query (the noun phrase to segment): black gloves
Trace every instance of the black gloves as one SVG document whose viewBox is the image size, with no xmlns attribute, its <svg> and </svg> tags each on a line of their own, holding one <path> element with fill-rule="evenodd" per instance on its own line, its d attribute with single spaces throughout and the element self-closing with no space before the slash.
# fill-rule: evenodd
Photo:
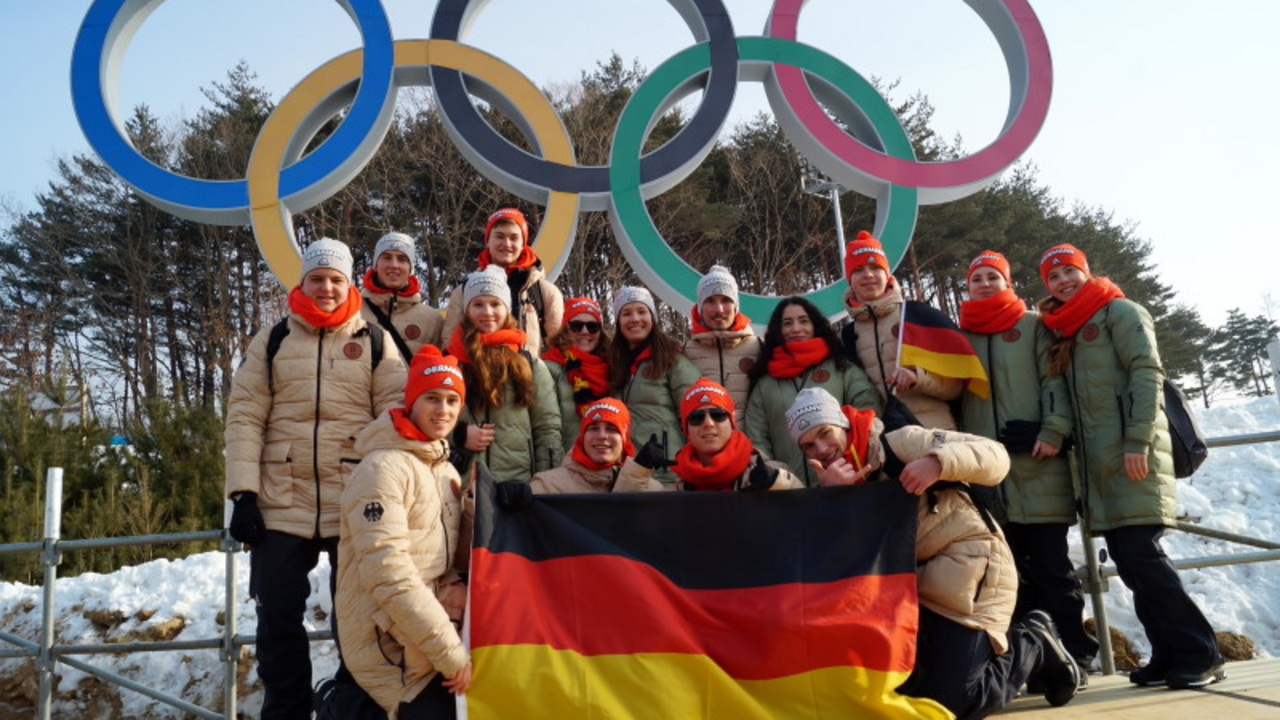
<svg viewBox="0 0 1280 720">
<path fill-rule="evenodd" d="M 243 491 L 235 494 L 232 516 L 229 525 L 229 531 L 233 539 L 247 545 L 254 545 L 260 542 L 264 537 L 266 530 L 263 518 L 257 504 L 257 493 Z"/>
<path fill-rule="evenodd" d="M 761 458 L 757 458 L 756 466 L 748 473 L 748 484 L 741 489 L 744 491 L 760 491 L 769 490 L 775 483 L 780 473 L 779 469 L 770 466 Z"/>
<path fill-rule="evenodd" d="M 998 440 L 1005 445 L 1009 453 L 1029 453 L 1033 450 L 1042 426 L 1040 422 L 1023 420 L 1009 420 L 998 434 Z"/>
<path fill-rule="evenodd" d="M 512 510 L 529 506 L 532 502 L 533 494 L 529 483 L 517 481 L 498 482 L 494 489 L 496 502 L 501 508 Z"/>
<path fill-rule="evenodd" d="M 664 451 L 655 434 L 651 434 L 650 439 L 637 453 L 634 459 L 637 464 L 652 470 L 659 470 L 673 466 L 676 462 L 667 460 Z"/>
</svg>

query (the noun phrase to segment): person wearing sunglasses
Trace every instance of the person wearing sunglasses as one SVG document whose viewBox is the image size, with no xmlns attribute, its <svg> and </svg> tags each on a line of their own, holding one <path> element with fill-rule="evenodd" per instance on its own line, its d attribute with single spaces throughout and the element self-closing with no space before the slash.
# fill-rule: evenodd
<svg viewBox="0 0 1280 720">
<path fill-rule="evenodd" d="M 760 340 L 752 328 L 750 319 L 739 310 L 739 286 L 727 267 L 715 264 L 699 281 L 697 288 L 697 303 L 691 310 L 690 338 L 683 347 L 683 352 L 697 367 L 703 377 L 717 382 L 730 392 L 739 410 L 738 423 L 742 422 L 750 386 L 748 374 L 756 362 L 760 347 Z"/>
<path fill-rule="evenodd" d="M 687 441 L 671 462 L 671 469 L 678 478 L 677 489 L 687 491 L 749 491 L 794 489 L 803 487 L 802 481 L 783 464 L 767 460 L 752 444 L 747 435 L 736 428 L 735 404 L 729 392 L 722 386 L 710 380 L 700 379 L 682 395 L 681 406 L 682 425 Z"/>
<path fill-rule="evenodd" d="M 700 377 L 697 369 L 680 351 L 679 345 L 663 329 L 652 294 L 645 287 L 627 286 L 615 291 L 611 306 L 617 330 L 609 354 L 610 396 L 619 398 L 628 405 L 633 417 L 631 441 L 640 447 L 653 437 L 661 445 L 663 458 L 670 457 L 682 447 L 684 442 L 678 411 L 681 397 Z M 675 482 L 675 477 L 664 467 L 659 467 L 654 476 L 668 486 Z"/>
<path fill-rule="evenodd" d="M 577 425 L 585 409 L 608 394 L 608 357 L 610 341 L 603 329 L 603 316 L 599 305 L 593 300 L 583 297 L 575 297 L 565 301 L 566 319 L 559 332 L 551 338 L 550 347 L 542 356 L 553 379 L 561 414 L 562 434 L 566 454 L 574 448 L 578 431 Z"/>
</svg>

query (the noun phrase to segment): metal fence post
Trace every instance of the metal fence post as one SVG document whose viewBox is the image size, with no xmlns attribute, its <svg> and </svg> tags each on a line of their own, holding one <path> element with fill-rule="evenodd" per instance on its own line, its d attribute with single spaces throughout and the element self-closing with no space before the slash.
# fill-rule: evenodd
<svg viewBox="0 0 1280 720">
<path fill-rule="evenodd" d="M 39 680 L 37 702 L 38 717 L 42 720 L 50 720 L 53 695 L 53 673 L 56 663 L 51 650 L 54 644 L 55 617 L 54 610 L 57 566 L 60 561 L 58 546 L 60 530 L 63 468 L 55 467 L 47 470 L 44 527 L 44 545 L 41 558 L 44 569 L 44 584 L 42 590 L 42 609 L 41 632 L 37 665 Z"/>
<path fill-rule="evenodd" d="M 1103 594 L 1108 590 L 1108 582 L 1101 576 L 1099 559 L 1093 537 L 1088 530 L 1088 523 L 1086 518 L 1081 524 L 1082 536 L 1087 568 L 1087 579 L 1084 587 L 1090 594 L 1095 623 L 1095 632 L 1098 643 L 1103 675 L 1113 675 L 1116 671 Z"/>
</svg>

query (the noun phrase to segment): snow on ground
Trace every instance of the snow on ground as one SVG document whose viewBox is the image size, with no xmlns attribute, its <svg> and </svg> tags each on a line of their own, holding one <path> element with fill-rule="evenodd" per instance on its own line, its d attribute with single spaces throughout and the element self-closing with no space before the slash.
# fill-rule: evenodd
<svg viewBox="0 0 1280 720">
<path fill-rule="evenodd" d="M 161 560 L 103 575 L 89 573 L 57 583 L 58 643 L 71 644 L 166 638 L 184 623 L 172 639 L 191 640 L 220 637 L 226 557 L 213 551 L 176 561 Z M 1280 442 L 1216 449 L 1190 482 L 1181 480 L 1179 512 L 1204 526 L 1272 541 L 1280 540 Z M 1184 583 L 1216 629 L 1239 632 L 1253 639 L 1261 656 L 1280 657 L 1280 567 L 1274 562 L 1182 571 Z M 86 656 L 82 659 L 205 707 L 220 711 L 223 673 L 216 649 Z M 1199 415 L 1206 436 L 1216 437 L 1280 430 L 1280 404 L 1275 396 L 1225 403 Z M 0 582 L 0 630 L 34 641 L 39 636 L 40 587 Z M 80 671 L 61 665 L 57 717 L 97 717 L 90 708 L 101 704 L 102 691 Z M 1109 622 L 1127 635 L 1144 658 L 1150 649 L 1134 614 L 1131 595 L 1120 581 L 1112 579 L 1106 601 Z M 1247 552 L 1251 548 L 1172 531 L 1163 545 L 1174 559 Z M 327 589 L 329 569 L 325 559 L 311 575 L 312 593 L 307 619 L 309 629 L 327 629 L 330 606 Z M 252 634 L 256 621 L 248 594 L 248 556 L 240 554 L 236 579 L 236 620 L 239 634 Z M 0 660 L 0 704 L 0 714 L 16 699 L 16 677 L 31 677 L 31 660 Z M 173 717 L 181 714 L 138 694 L 121 691 L 119 717 Z M 314 677 L 332 675 L 338 659 L 332 641 L 312 644 Z M 255 717 L 262 697 L 253 673 L 240 682 L 240 710 Z M 1079 536 L 1073 533 L 1072 552 L 1077 565 L 1085 562 Z"/>
</svg>

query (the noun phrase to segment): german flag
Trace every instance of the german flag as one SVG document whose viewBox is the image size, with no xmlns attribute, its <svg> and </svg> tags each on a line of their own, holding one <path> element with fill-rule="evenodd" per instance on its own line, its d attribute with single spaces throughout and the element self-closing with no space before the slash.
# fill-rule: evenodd
<svg viewBox="0 0 1280 720">
<path fill-rule="evenodd" d="M 989 397 L 989 385 L 987 375 L 969 340 L 952 320 L 938 309 L 918 301 L 905 301 L 902 307 L 899 330 L 899 367 L 917 366 L 941 376 L 966 380 L 968 389 L 983 399 Z"/>
<path fill-rule="evenodd" d="M 894 483 L 763 493 L 657 493 L 538 496 L 526 508 L 496 508 L 491 483 L 479 481 L 467 624 L 475 674 L 465 700 L 467 718 L 760 718 L 952 718 L 948 711 L 932 701 L 901 696 L 894 691 L 911 673 L 916 646 L 917 606 L 914 552 L 917 500 Z"/>
</svg>

